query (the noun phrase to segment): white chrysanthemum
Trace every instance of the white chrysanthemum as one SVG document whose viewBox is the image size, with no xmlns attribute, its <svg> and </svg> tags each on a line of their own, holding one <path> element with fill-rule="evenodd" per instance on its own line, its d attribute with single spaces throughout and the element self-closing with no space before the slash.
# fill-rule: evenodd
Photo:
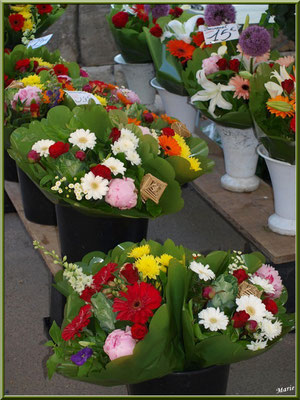
<svg viewBox="0 0 300 400">
<path fill-rule="evenodd" d="M 69 138 L 69 142 L 77 146 L 82 150 L 84 151 L 87 149 L 93 149 L 96 144 L 96 135 L 88 129 L 87 130 L 81 129 L 77 129 L 76 131 L 71 133 Z"/>
<path fill-rule="evenodd" d="M 255 351 L 262 349 L 264 349 L 267 345 L 267 339 L 266 341 L 258 340 L 256 341 L 251 341 L 251 344 L 247 344 L 247 348 L 250 350 Z"/>
<path fill-rule="evenodd" d="M 122 174 L 123 176 L 126 171 L 126 168 L 124 167 L 124 163 L 117 159 L 113 157 L 109 157 L 109 158 L 105 160 L 102 164 L 110 169 L 113 175 Z"/>
<path fill-rule="evenodd" d="M 126 153 L 129 151 L 133 151 L 137 148 L 136 147 L 133 141 L 132 141 L 128 138 L 120 138 L 118 141 L 114 142 L 115 143 L 111 146 L 113 154 L 115 154 L 115 155 L 121 152 Z"/>
<path fill-rule="evenodd" d="M 127 151 L 125 155 L 126 159 L 133 165 L 140 165 L 141 163 L 141 159 L 139 155 L 136 151 Z"/>
<path fill-rule="evenodd" d="M 203 265 L 202 263 L 194 261 L 192 261 L 189 266 L 190 269 L 194 272 L 198 274 L 200 279 L 207 281 L 215 278 L 215 274 L 214 273 L 210 268 L 208 264 L 207 265 Z"/>
<path fill-rule="evenodd" d="M 271 320 L 267 319 L 263 319 L 262 323 L 261 324 L 261 332 L 267 339 L 272 340 L 281 334 L 282 329 L 281 322 L 278 320 L 277 320 L 273 323 Z"/>
<path fill-rule="evenodd" d="M 274 320 L 275 318 L 274 314 L 271 312 L 266 310 L 265 314 L 265 318 L 266 318 L 270 320 Z"/>
<path fill-rule="evenodd" d="M 122 128 L 121 131 L 120 139 L 125 139 L 129 140 L 134 144 L 135 148 L 137 147 L 139 143 L 139 139 L 138 138 L 133 132 L 128 129 L 124 128 Z"/>
<path fill-rule="evenodd" d="M 245 311 L 250 315 L 250 319 L 255 321 L 257 322 L 261 322 L 265 316 L 266 312 L 266 310 L 265 306 L 262 302 L 261 299 L 253 295 L 246 295 L 244 296 L 240 296 L 242 297 L 236 299 L 236 303 L 238 306 L 236 310 L 237 311 Z"/>
<path fill-rule="evenodd" d="M 87 200 L 89 200 L 92 198 L 95 200 L 101 200 L 106 194 L 108 190 L 108 187 L 109 181 L 99 176 L 95 176 L 92 172 L 90 172 L 86 174 L 81 179 L 81 186 Z"/>
<path fill-rule="evenodd" d="M 47 157 L 49 154 L 49 147 L 55 143 L 53 140 L 45 139 L 43 139 L 38 141 L 32 146 L 32 150 L 35 150 L 41 157 L 43 156 Z"/>
<path fill-rule="evenodd" d="M 250 278 L 250 282 L 255 285 L 259 285 L 264 291 L 265 293 L 270 294 L 274 294 L 275 292 L 275 290 L 272 284 L 270 284 L 268 280 L 265 279 L 255 275 L 254 275 Z"/>
<path fill-rule="evenodd" d="M 227 326 L 229 321 L 227 316 L 223 312 L 219 310 L 219 306 L 217 309 L 213 307 L 208 307 L 200 312 L 198 315 L 199 319 L 199 324 L 203 324 L 205 328 L 210 330 L 213 331 L 221 330 L 225 330 Z"/>
<path fill-rule="evenodd" d="M 263 340 L 264 338 L 264 337 L 261 332 L 255 332 L 252 334 L 254 339 L 259 340 Z"/>
</svg>

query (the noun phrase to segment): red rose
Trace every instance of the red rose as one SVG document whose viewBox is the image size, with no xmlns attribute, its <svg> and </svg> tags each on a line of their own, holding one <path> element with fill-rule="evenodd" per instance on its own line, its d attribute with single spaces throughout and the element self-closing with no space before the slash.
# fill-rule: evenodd
<svg viewBox="0 0 300 400">
<path fill-rule="evenodd" d="M 170 9 L 169 14 L 173 15 L 176 18 L 180 17 L 183 12 L 183 9 L 179 7 L 176 6 L 174 9 Z"/>
<path fill-rule="evenodd" d="M 105 179 L 110 180 L 112 179 L 111 172 L 111 170 L 107 167 L 103 165 L 99 164 L 95 166 L 91 168 L 90 167 L 90 171 L 92 171 L 95 176 L 99 176 Z"/>
<path fill-rule="evenodd" d="M 18 71 L 22 72 L 22 73 L 26 71 L 30 66 L 30 60 L 28 59 L 20 59 L 22 60 L 18 60 L 15 65 L 15 70 Z"/>
<path fill-rule="evenodd" d="M 197 27 L 201 25 L 204 25 L 205 22 L 203 18 L 201 18 L 201 17 L 197 19 L 196 23 Z"/>
<path fill-rule="evenodd" d="M 53 69 L 55 74 L 58 75 L 68 75 L 68 68 L 63 64 L 56 64 Z"/>
<path fill-rule="evenodd" d="M 275 301 L 269 298 L 266 298 L 262 301 L 265 306 L 266 310 L 270 312 L 275 315 L 276 314 L 278 313 L 278 307 Z"/>
<path fill-rule="evenodd" d="M 287 79 L 282 82 L 281 83 L 282 88 L 289 94 L 294 90 L 294 83 L 292 79 Z"/>
<path fill-rule="evenodd" d="M 127 13 L 123 11 L 120 11 L 112 17 L 112 22 L 116 28 L 123 28 L 127 24 L 129 17 Z"/>
<path fill-rule="evenodd" d="M 234 321 L 233 326 L 235 328 L 240 328 L 245 326 L 247 321 L 249 320 L 250 316 L 245 310 L 237 312 L 233 315 L 232 320 Z"/>
<path fill-rule="evenodd" d="M 145 336 L 147 334 L 148 330 L 146 326 L 138 323 L 135 323 L 131 328 L 131 334 L 134 339 L 138 340 L 142 340 Z"/>
<path fill-rule="evenodd" d="M 170 136 L 174 136 L 175 134 L 174 130 L 173 129 L 169 127 L 166 127 L 162 129 L 162 131 L 163 135 Z"/>
<path fill-rule="evenodd" d="M 235 71 L 237 73 L 239 72 L 239 68 L 240 62 L 238 59 L 232 59 L 234 60 L 230 60 L 229 63 L 229 69 Z"/>
<path fill-rule="evenodd" d="M 161 37 L 163 33 L 162 29 L 159 24 L 155 24 L 155 26 L 154 26 L 150 29 L 150 33 L 154 36 L 157 37 Z"/>
<path fill-rule="evenodd" d="M 39 112 L 39 105 L 35 103 L 33 103 L 30 105 L 30 109 L 31 115 L 34 119 L 35 118 L 39 117 L 40 113 Z"/>
<path fill-rule="evenodd" d="M 290 129 L 295 133 L 296 116 L 295 114 L 294 116 L 290 122 Z"/>
<path fill-rule="evenodd" d="M 80 150 L 75 153 L 75 157 L 81 161 L 84 161 L 86 157 L 86 153 L 84 151 Z"/>
<path fill-rule="evenodd" d="M 55 159 L 61 155 L 68 152 L 69 150 L 70 144 L 68 143 L 64 143 L 60 141 L 58 141 L 49 147 L 49 156 Z"/>
<path fill-rule="evenodd" d="M 114 127 L 111 132 L 109 136 L 110 140 L 111 138 L 113 142 L 117 141 L 120 138 L 121 134 L 120 130 L 118 128 Z"/>
<path fill-rule="evenodd" d="M 233 276 L 237 278 L 238 282 L 238 284 L 242 283 L 244 280 L 248 279 L 248 276 L 244 269 L 239 269 L 233 272 Z"/>
<path fill-rule="evenodd" d="M 25 19 L 21 14 L 15 13 L 17 14 L 10 14 L 9 17 L 9 21 L 11 28 L 15 31 L 19 31 L 23 28 L 25 20 Z"/>
<path fill-rule="evenodd" d="M 128 283 L 133 284 L 139 280 L 139 276 L 137 268 L 132 264 L 131 263 L 128 263 L 124 264 L 120 271 L 120 274 L 126 279 Z"/>
<path fill-rule="evenodd" d="M 255 332 L 257 329 L 258 323 L 256 321 L 252 320 L 248 320 L 245 326 L 246 330 L 251 333 Z"/>
<path fill-rule="evenodd" d="M 51 13 L 51 12 L 53 8 L 50 4 L 39 4 L 41 5 L 36 5 L 39 15 L 40 13 L 41 15 Z"/>
<path fill-rule="evenodd" d="M 150 123 L 152 123 L 154 119 L 153 115 L 151 115 L 153 114 L 149 112 L 144 114 L 143 114 L 145 121 L 145 122 Z"/>
<path fill-rule="evenodd" d="M 219 59 L 216 63 L 218 65 L 219 69 L 220 70 L 224 70 L 228 69 L 228 64 L 226 59 L 224 58 Z"/>
</svg>

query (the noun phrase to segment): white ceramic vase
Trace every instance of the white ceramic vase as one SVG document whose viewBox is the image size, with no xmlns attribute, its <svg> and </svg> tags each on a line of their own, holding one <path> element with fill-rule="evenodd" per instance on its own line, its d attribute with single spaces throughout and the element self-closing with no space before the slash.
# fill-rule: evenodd
<svg viewBox="0 0 300 400">
<path fill-rule="evenodd" d="M 259 178 L 255 175 L 258 158 L 256 149 L 258 142 L 254 134 L 253 128 L 241 129 L 216 125 L 217 130 L 220 135 L 222 143 L 224 156 L 226 174 L 221 177 L 221 183 L 222 187 L 230 191 L 237 192 L 251 192 L 257 189 L 259 185 Z"/>
<path fill-rule="evenodd" d="M 274 196 L 274 203 L 275 213 L 268 218 L 268 227 L 274 232 L 285 235 L 295 236 L 296 232 L 296 166 L 288 163 L 271 158 L 262 143 L 257 149 L 258 154 L 265 159 L 271 178 Z"/>
<path fill-rule="evenodd" d="M 154 68 L 153 63 L 127 63 L 124 59 L 121 54 L 117 54 L 114 58 L 115 63 L 121 65 L 126 79 L 128 88 L 138 94 L 142 104 L 149 105 L 154 104 L 156 91 L 149 83 L 154 76 L 155 76 L 155 72 Z"/>
<path fill-rule="evenodd" d="M 189 96 L 181 96 L 170 92 L 163 88 L 158 82 L 156 78 L 155 78 L 150 81 L 151 86 L 157 90 L 160 96 L 166 113 L 170 116 L 176 118 L 186 125 L 186 126 L 192 133 L 195 131 L 197 111 L 189 102 Z"/>
</svg>

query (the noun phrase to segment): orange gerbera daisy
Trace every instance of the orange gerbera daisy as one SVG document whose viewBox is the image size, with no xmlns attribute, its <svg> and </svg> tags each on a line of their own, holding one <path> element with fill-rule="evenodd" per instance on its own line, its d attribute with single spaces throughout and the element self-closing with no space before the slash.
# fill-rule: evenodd
<svg viewBox="0 0 300 400">
<path fill-rule="evenodd" d="M 164 135 L 161 135 L 158 140 L 160 145 L 164 150 L 166 155 L 173 156 L 175 156 L 180 155 L 181 151 L 181 148 L 178 143 L 173 137 Z"/>
<path fill-rule="evenodd" d="M 270 98 L 267 102 L 267 108 L 270 113 L 276 115 L 277 118 L 279 116 L 284 119 L 286 117 L 291 117 L 293 116 L 295 112 L 294 107 L 295 109 L 295 104 L 293 100 L 289 100 L 289 98 L 279 95 L 274 98 Z"/>
<path fill-rule="evenodd" d="M 162 114 L 161 116 L 160 114 L 161 119 L 162 119 L 170 125 L 173 123 L 179 121 L 176 119 L 171 117 L 166 114 Z"/>
<path fill-rule="evenodd" d="M 170 40 L 166 46 L 170 53 L 174 56 L 179 58 L 183 58 L 184 60 L 188 60 L 192 58 L 193 53 L 196 48 L 194 46 L 187 43 L 182 40 Z"/>
<path fill-rule="evenodd" d="M 129 118 L 128 116 L 128 124 L 132 124 L 130 123 L 137 125 L 135 126 L 139 126 L 141 123 L 141 121 L 136 119 L 137 118 Z"/>
</svg>

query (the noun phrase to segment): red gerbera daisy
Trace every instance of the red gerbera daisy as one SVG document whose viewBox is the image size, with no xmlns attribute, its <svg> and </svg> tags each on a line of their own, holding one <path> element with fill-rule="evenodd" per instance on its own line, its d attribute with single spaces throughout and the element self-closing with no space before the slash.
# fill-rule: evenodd
<svg viewBox="0 0 300 400">
<path fill-rule="evenodd" d="M 195 47 L 187 43 L 182 40 L 170 40 L 166 46 L 170 53 L 174 56 L 179 58 L 183 58 L 184 60 L 188 60 L 192 58 L 193 53 L 195 49 Z"/>
<path fill-rule="evenodd" d="M 50 4 L 41 4 L 36 6 L 39 14 L 47 14 L 51 13 L 51 12 L 53 8 Z"/>
<path fill-rule="evenodd" d="M 127 293 L 120 292 L 121 296 L 125 298 L 125 300 L 118 298 L 114 299 L 113 307 L 113 311 L 118 313 L 116 318 L 119 320 L 131 321 L 135 323 L 145 324 L 148 321 L 149 317 L 153 316 L 153 310 L 159 307 L 161 303 L 162 299 L 159 291 L 155 289 L 153 285 L 143 282 L 140 283 L 136 282 L 131 286 L 127 286 Z"/>
<path fill-rule="evenodd" d="M 63 64 L 56 64 L 53 69 L 55 74 L 58 75 L 68 75 L 68 68 Z"/>
<path fill-rule="evenodd" d="M 10 14 L 9 17 L 9 21 L 11 28 L 15 31 L 19 31 L 23 28 L 25 20 L 25 18 L 20 14 L 16 13 L 14 14 Z"/>
<path fill-rule="evenodd" d="M 80 331 L 89 324 L 91 315 L 92 315 L 91 309 L 91 305 L 86 305 L 82 307 L 81 308 L 78 315 L 65 327 L 62 333 L 62 336 L 63 340 L 67 341 L 71 339 L 75 339 L 76 336 L 80 337 L 81 336 Z"/>
<path fill-rule="evenodd" d="M 207 45 L 205 42 L 205 40 L 204 35 L 202 31 L 198 31 L 192 38 L 193 42 L 197 45 L 196 46 L 203 48 L 212 47 L 212 45 Z"/>
</svg>

